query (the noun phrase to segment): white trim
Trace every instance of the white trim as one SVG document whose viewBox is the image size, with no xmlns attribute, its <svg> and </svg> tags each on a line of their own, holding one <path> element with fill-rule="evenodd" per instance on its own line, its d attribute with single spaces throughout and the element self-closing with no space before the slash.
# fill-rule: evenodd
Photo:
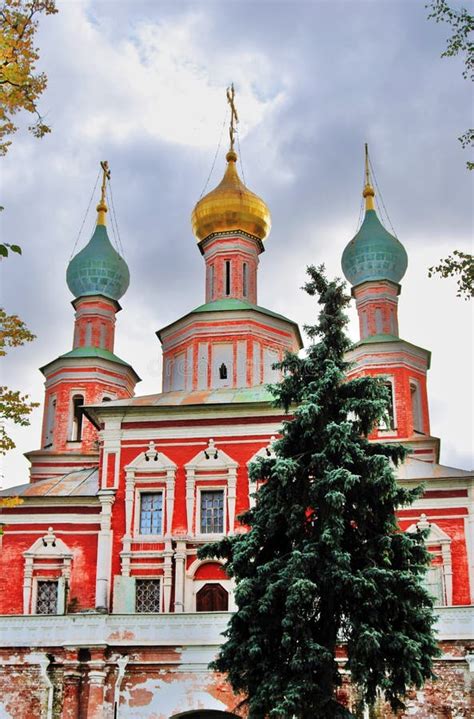
<svg viewBox="0 0 474 719">
<path fill-rule="evenodd" d="M 391 403 L 393 420 L 393 426 L 385 426 L 383 419 L 378 426 L 377 431 L 379 436 L 386 436 L 397 432 L 398 425 L 397 420 L 396 400 L 395 389 L 395 379 L 394 375 L 382 374 L 384 375 L 377 376 L 377 379 L 381 379 L 384 384 L 391 386 Z"/>
<path fill-rule="evenodd" d="M 406 533 L 414 534 L 420 529 L 429 529 L 429 533 L 424 542 L 428 548 L 431 546 L 441 546 L 441 555 L 442 561 L 441 565 L 433 565 L 433 567 L 441 567 L 444 596 L 446 606 L 452 606 L 453 593 L 452 580 L 453 575 L 451 546 L 452 538 L 437 525 L 428 519 L 425 514 L 421 514 L 418 522 L 411 525 L 407 528 Z M 439 552 L 435 553 L 431 552 L 435 556 L 440 556 Z"/>
</svg>

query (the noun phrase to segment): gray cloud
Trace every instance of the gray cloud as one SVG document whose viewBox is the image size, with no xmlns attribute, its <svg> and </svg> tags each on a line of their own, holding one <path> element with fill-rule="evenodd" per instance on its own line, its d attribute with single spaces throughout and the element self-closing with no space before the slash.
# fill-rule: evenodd
<svg viewBox="0 0 474 719">
<path fill-rule="evenodd" d="M 118 320 L 117 354 L 132 362 L 144 381 L 138 393 L 159 391 L 159 344 L 153 332 L 204 300 L 203 264 L 190 229 L 189 217 L 210 170 L 225 111 L 224 86 L 233 79 L 240 95 L 243 167 L 248 186 L 263 197 L 272 209 L 273 229 L 260 265 L 260 303 L 304 323 L 312 320 L 315 305 L 299 291 L 306 264 L 325 262 L 331 274 L 340 274 L 340 254 L 355 232 L 360 205 L 363 142 L 369 140 L 377 178 L 392 221 L 410 256 L 410 266 L 403 285 L 400 310 L 402 336 L 435 350 L 430 378 L 433 432 L 448 435 L 441 460 L 468 466 L 471 419 L 465 399 L 472 361 L 468 307 L 454 297 L 454 283 L 426 279 L 426 267 L 454 247 L 469 249 L 472 226 L 469 173 L 464 169 L 465 157 L 456 138 L 470 123 L 470 97 L 459 60 L 440 60 L 448 28 L 427 22 L 424 2 L 260 2 L 157 3 L 153 2 L 61 3 L 59 15 L 43 20 L 39 37 L 41 64 L 50 80 L 42 102 L 54 131 L 39 143 L 20 131 L 3 165 L 2 237 L 23 244 L 24 256 L 3 262 L 3 300 L 8 310 L 18 312 L 39 336 L 34 345 L 12 352 L 5 365 L 5 381 L 42 399 L 42 382 L 36 368 L 70 348 L 73 314 L 65 281 L 66 266 L 94 184 L 100 159 L 109 159 L 114 199 L 132 282 Z M 22 452 L 39 444 L 40 411 L 31 429 L 15 432 Z M 9 484 L 23 482 L 27 465 L 12 456 L 6 462 Z M 226 132 L 208 190 L 221 179 L 227 136 Z M 78 248 L 90 238 L 95 215 L 90 211 Z M 446 376 L 453 385 L 446 401 Z M 453 351 L 456 355 L 456 377 L 452 377 Z"/>
</svg>

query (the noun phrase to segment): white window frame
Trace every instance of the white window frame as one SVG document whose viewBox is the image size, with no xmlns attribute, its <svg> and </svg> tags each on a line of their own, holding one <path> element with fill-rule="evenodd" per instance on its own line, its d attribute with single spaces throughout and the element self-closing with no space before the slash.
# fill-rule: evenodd
<svg viewBox="0 0 474 719">
<path fill-rule="evenodd" d="M 393 418 L 393 427 L 387 427 L 383 424 L 379 424 L 377 429 L 378 429 L 379 434 L 387 435 L 396 433 L 398 425 L 397 418 L 396 406 L 395 397 L 395 379 L 393 375 L 378 375 L 377 377 L 382 380 L 385 385 L 391 385 L 392 410 Z"/>
<path fill-rule="evenodd" d="M 145 486 L 135 487 L 135 496 L 134 529 L 133 536 L 136 540 L 138 538 L 142 541 L 148 541 L 152 542 L 158 540 L 162 541 L 165 533 L 164 529 L 166 526 L 166 484 L 159 480 L 161 486 L 157 486 L 155 485 L 147 487 Z M 143 534 L 140 532 L 141 518 L 141 514 L 142 494 L 157 494 L 161 492 L 162 498 L 162 511 L 161 532 L 158 534 Z M 141 477 L 139 479 L 135 481 L 141 481 Z M 149 478 L 147 481 L 150 482 Z"/>
<path fill-rule="evenodd" d="M 201 539 L 210 537 L 215 538 L 222 538 L 227 535 L 227 518 L 228 514 L 227 509 L 227 485 L 225 484 L 213 485 L 197 484 L 196 499 L 196 513 L 195 526 L 196 530 L 195 534 L 196 538 Z M 203 492 L 216 492 L 221 490 L 223 493 L 223 532 L 207 533 L 201 532 L 201 496 Z"/>
<path fill-rule="evenodd" d="M 141 615 L 145 615 L 164 614 L 165 612 L 164 606 L 163 597 L 164 578 L 162 574 L 158 575 L 134 575 L 130 578 L 134 580 L 134 614 Z M 159 601 L 159 607 L 160 607 L 158 612 L 137 612 L 136 607 L 136 603 L 137 581 L 146 581 L 148 580 L 159 580 L 160 584 Z M 152 536 L 150 535 L 144 535 L 147 536 Z"/>
<path fill-rule="evenodd" d="M 68 427 L 67 442 L 76 445 L 83 441 L 84 425 L 84 421 L 85 417 L 83 415 L 83 420 L 81 428 L 81 440 L 72 440 L 73 433 L 74 421 L 74 405 L 73 400 L 74 396 L 79 395 L 83 396 L 83 407 L 86 403 L 86 392 L 84 387 L 80 388 L 74 388 L 70 390 L 69 395 L 69 416 Z"/>
<path fill-rule="evenodd" d="M 423 435 L 425 434 L 424 430 L 423 413 L 421 395 L 421 386 L 419 381 L 413 377 L 409 377 L 410 401 L 412 415 L 413 432 L 419 434 Z M 414 388 L 414 392 L 417 396 L 416 402 L 417 406 L 416 419 L 415 416 L 412 394 L 412 387 Z M 414 427 L 416 423 L 417 427 Z"/>
</svg>

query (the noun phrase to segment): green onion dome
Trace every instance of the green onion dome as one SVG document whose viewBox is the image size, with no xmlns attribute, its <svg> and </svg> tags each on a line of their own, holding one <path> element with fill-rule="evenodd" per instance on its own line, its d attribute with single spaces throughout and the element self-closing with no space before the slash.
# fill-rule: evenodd
<svg viewBox="0 0 474 719">
<path fill-rule="evenodd" d="M 101 224 L 99 219 L 91 240 L 70 262 L 68 266 L 66 278 L 68 286 L 75 298 L 83 296 L 100 294 L 118 301 L 124 294 L 129 286 L 130 278 L 129 269 L 125 261 L 113 247 L 108 237 L 107 230 L 105 224 Z"/>
<path fill-rule="evenodd" d="M 406 272 L 408 261 L 406 250 L 400 241 L 386 230 L 380 221 L 373 206 L 374 190 L 368 182 L 364 188 L 364 197 L 366 201 L 366 211 L 363 223 L 355 236 L 347 245 L 342 256 L 342 269 L 345 276 L 352 286 L 356 286 L 364 282 L 380 280 L 388 280 L 398 284 Z"/>
</svg>

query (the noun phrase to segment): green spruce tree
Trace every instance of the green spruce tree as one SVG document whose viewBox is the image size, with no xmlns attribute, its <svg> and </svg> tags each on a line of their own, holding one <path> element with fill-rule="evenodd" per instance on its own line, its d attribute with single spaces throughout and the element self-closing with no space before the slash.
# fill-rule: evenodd
<svg viewBox="0 0 474 719">
<path fill-rule="evenodd" d="M 344 357 L 351 345 L 345 331 L 347 321 L 344 311 L 351 298 L 345 295 L 343 282 L 326 280 L 323 268 L 310 267 L 305 291 L 318 297 L 322 308 L 317 326 L 305 328 L 313 343 L 304 358 L 289 355 L 280 365 L 285 378 L 273 388 L 277 405 L 291 412 L 275 445 L 275 457 L 254 462 L 250 471 L 253 481 L 263 481 L 256 496 L 256 505 L 240 518 L 249 531 L 200 548 L 200 557 L 224 557 L 228 574 L 236 579 L 237 612 L 231 617 L 224 644 L 211 668 L 226 674 L 234 690 L 243 696 L 251 719 L 331 719 L 354 716 L 336 700 L 341 677 L 335 654 L 341 640 L 345 645 L 352 682 L 370 705 L 381 690 L 394 709 L 403 707 L 403 697 L 409 687 L 422 685 L 432 674 L 432 660 L 438 651 L 432 632 L 433 619 L 432 600 L 421 584 L 430 559 L 421 536 L 411 536 L 398 531 L 395 508 L 409 505 L 421 490 L 408 491 L 397 486 L 393 468 L 405 455 L 401 446 L 368 442 L 367 435 L 387 412 L 387 393 L 381 381 L 367 376 L 346 381 L 348 365 Z"/>
</svg>

